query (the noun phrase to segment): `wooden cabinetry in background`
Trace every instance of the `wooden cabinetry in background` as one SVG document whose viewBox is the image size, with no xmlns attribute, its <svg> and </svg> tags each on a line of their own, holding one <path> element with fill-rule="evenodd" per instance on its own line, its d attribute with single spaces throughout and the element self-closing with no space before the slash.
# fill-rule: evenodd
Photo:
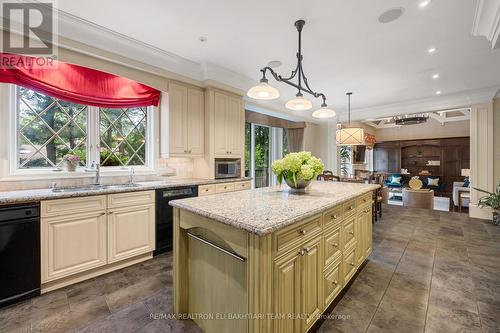
<svg viewBox="0 0 500 333">
<path fill-rule="evenodd" d="M 470 137 L 462 137 L 458 138 L 429 139 L 417 140 L 391 141 L 377 143 L 374 147 L 374 172 L 400 173 L 402 168 L 408 169 L 410 173 L 409 177 L 417 175 L 421 170 L 428 170 L 431 175 L 440 176 L 446 185 L 442 192 L 446 195 L 452 193 L 453 181 L 463 181 L 464 177 L 461 176 L 461 170 L 470 168 Z M 427 165 L 429 160 L 434 161 L 439 161 L 440 165 Z"/>
</svg>

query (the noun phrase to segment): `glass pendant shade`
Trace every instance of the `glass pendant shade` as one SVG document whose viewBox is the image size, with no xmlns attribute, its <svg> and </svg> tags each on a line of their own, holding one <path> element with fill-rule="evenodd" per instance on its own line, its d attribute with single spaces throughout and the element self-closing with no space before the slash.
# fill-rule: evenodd
<svg viewBox="0 0 500 333">
<path fill-rule="evenodd" d="M 303 97 L 303 96 L 300 95 L 295 98 L 291 100 L 288 101 L 285 105 L 286 108 L 292 110 L 297 111 L 308 110 L 312 108 L 312 102 L 308 100 Z"/>
<path fill-rule="evenodd" d="M 270 100 L 275 99 L 280 97 L 279 90 L 271 86 L 265 81 L 260 80 L 262 81 L 257 85 L 253 87 L 248 90 L 247 95 L 248 96 L 254 99 L 265 100 Z"/>
<path fill-rule="evenodd" d="M 364 139 L 364 129 L 362 128 L 358 128 L 352 127 L 354 128 L 345 128 L 337 130 L 336 135 L 336 139 L 337 145 L 363 145 L 365 144 Z"/>
<path fill-rule="evenodd" d="M 329 108 L 325 105 L 319 109 L 315 111 L 312 113 L 312 117 L 320 119 L 323 119 L 332 118 L 336 116 L 336 112 L 332 109 Z"/>
</svg>

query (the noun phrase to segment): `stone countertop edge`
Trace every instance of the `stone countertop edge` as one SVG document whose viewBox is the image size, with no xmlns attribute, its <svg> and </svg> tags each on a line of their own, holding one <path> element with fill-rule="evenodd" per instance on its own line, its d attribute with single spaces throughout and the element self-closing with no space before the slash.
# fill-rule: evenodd
<svg viewBox="0 0 500 333">
<path fill-rule="evenodd" d="M 354 192 L 348 197 L 333 201 L 329 204 L 321 206 L 306 212 L 306 213 L 298 215 L 265 228 L 260 228 L 244 223 L 237 219 L 233 219 L 206 211 L 202 209 L 198 209 L 188 204 L 184 204 L 182 200 L 174 200 L 169 203 L 171 206 L 185 210 L 190 212 L 216 221 L 240 229 L 253 233 L 259 236 L 263 236 L 267 234 L 271 233 L 308 218 L 343 203 L 356 197 L 375 190 L 381 185 L 373 184 L 363 184 L 367 186 L 358 191 Z"/>
<path fill-rule="evenodd" d="M 248 181 L 253 178 L 247 177 L 241 178 L 213 179 L 175 179 L 163 181 L 152 181 L 138 182 L 136 187 L 128 187 L 125 185 L 122 187 L 116 187 L 98 190 L 88 190 L 73 192 L 52 192 L 52 189 L 43 188 L 41 189 L 34 189 L 10 191 L 0 191 L 0 205 L 7 205 L 21 203 L 31 203 L 46 200 L 68 198 L 101 195 L 117 193 L 132 192 L 188 186 L 203 185 L 244 181 Z"/>
</svg>

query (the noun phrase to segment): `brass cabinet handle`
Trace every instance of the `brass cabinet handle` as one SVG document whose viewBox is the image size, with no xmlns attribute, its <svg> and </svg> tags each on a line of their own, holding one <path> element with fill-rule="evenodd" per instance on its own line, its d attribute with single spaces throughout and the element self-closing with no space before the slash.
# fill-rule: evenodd
<svg viewBox="0 0 500 333">
<path fill-rule="evenodd" d="M 354 266 L 354 262 L 348 263 L 350 264 L 350 266 Z"/>
<path fill-rule="evenodd" d="M 301 229 L 297 232 L 299 232 L 299 234 L 304 235 L 306 234 L 306 230 Z"/>
<path fill-rule="evenodd" d="M 338 285 L 338 281 L 337 280 L 333 280 L 332 282 L 334 285 Z"/>
<path fill-rule="evenodd" d="M 310 248 L 309 247 L 305 247 L 307 248 L 304 248 L 305 253 L 309 253 L 310 252 Z"/>
<path fill-rule="evenodd" d="M 351 206 L 349 206 L 349 210 L 352 210 L 354 208 L 351 204 Z"/>
<path fill-rule="evenodd" d="M 334 214 L 332 215 L 331 216 L 332 219 L 336 219 L 339 217 L 335 214 Z"/>
<path fill-rule="evenodd" d="M 302 249 L 298 252 L 298 256 L 299 255 L 303 256 L 304 254 L 304 250 Z"/>
<path fill-rule="evenodd" d="M 354 235 L 354 232 L 352 231 L 349 232 L 350 235 Z"/>
<path fill-rule="evenodd" d="M 111 211 L 108 211 L 108 214 L 113 214 L 115 212 Z"/>
<path fill-rule="evenodd" d="M 337 243 L 333 243 L 332 246 L 336 248 L 338 248 L 338 244 Z"/>
</svg>

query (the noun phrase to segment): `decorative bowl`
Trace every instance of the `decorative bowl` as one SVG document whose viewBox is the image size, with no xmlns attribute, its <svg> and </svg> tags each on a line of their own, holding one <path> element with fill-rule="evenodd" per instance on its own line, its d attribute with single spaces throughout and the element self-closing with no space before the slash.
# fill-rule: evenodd
<svg viewBox="0 0 500 333">
<path fill-rule="evenodd" d="M 293 181 L 293 180 L 285 178 L 285 181 L 289 187 L 290 187 L 293 192 L 301 192 L 305 191 L 305 188 L 310 185 L 311 181 L 312 180 L 306 181 L 301 179 L 297 179 L 296 183 L 296 187 L 295 185 Z"/>
</svg>

